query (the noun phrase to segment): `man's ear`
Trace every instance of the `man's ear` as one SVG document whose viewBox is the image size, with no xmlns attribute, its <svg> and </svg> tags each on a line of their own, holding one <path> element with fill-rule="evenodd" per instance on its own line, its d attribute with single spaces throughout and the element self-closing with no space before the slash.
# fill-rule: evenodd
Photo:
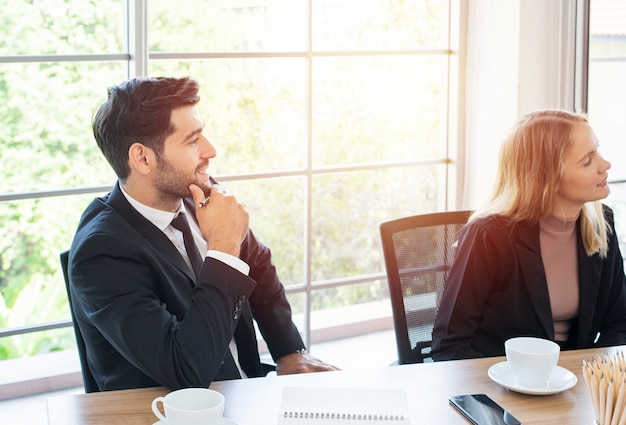
<svg viewBox="0 0 626 425">
<path fill-rule="evenodd" d="M 156 165 L 156 156 L 152 149 L 138 142 L 134 142 L 130 147 L 128 152 L 130 169 L 134 170 L 143 175 L 147 175 L 153 170 Z"/>
</svg>

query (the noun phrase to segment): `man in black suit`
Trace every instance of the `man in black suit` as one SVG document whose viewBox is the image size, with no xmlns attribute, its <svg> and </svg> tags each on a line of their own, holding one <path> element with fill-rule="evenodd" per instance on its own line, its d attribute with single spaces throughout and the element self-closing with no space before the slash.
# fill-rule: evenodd
<svg viewBox="0 0 626 425">
<path fill-rule="evenodd" d="M 108 100 L 98 109 L 93 121 L 94 136 L 99 147 L 117 175 L 118 182 L 110 193 L 91 202 L 82 216 L 70 250 L 68 270 L 75 317 L 85 340 L 88 365 L 100 391 L 163 385 L 172 389 L 187 387 L 207 387 L 212 381 L 262 376 L 267 372 L 260 362 L 253 322 L 254 318 L 277 366 L 277 374 L 285 374 L 331 370 L 337 369 L 307 354 L 299 333 L 291 318 L 291 310 L 271 259 L 270 250 L 259 241 L 248 227 L 248 214 L 234 196 L 224 194 L 208 174 L 209 160 L 217 155 L 214 147 L 202 133 L 203 125 L 195 106 L 199 99 L 197 82 L 187 78 L 136 78 L 110 88 Z M 188 230 L 178 224 L 180 220 L 190 226 Z"/>
</svg>

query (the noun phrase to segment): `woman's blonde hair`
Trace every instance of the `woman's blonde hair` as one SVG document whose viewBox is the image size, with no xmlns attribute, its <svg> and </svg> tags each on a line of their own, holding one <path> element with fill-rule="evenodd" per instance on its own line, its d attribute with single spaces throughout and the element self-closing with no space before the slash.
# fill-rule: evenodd
<svg viewBox="0 0 626 425">
<path fill-rule="evenodd" d="M 498 173 L 494 190 L 488 202 L 471 216 L 470 220 L 491 215 L 501 215 L 515 221 L 536 223 L 552 211 L 557 186 L 562 175 L 564 159 L 573 139 L 575 130 L 581 125 L 588 125 L 587 117 L 581 115 L 559 110 L 542 110 L 525 115 L 515 125 L 501 147 Z M 598 252 L 605 258 L 608 251 L 607 228 L 600 201 L 587 203 L 581 212 L 581 229 L 583 243 L 588 256 Z"/>
</svg>

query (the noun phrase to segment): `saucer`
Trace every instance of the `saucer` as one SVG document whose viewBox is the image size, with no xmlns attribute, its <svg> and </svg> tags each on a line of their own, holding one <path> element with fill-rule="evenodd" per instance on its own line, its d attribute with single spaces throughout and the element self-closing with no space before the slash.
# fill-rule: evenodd
<svg viewBox="0 0 626 425">
<path fill-rule="evenodd" d="M 488 371 L 488 376 L 495 382 L 513 391 L 526 394 L 535 395 L 547 395 L 559 393 L 572 388 L 577 382 L 577 377 L 570 371 L 562 367 L 556 366 L 554 371 L 550 377 L 547 385 L 542 387 L 530 387 L 521 385 L 517 383 L 513 373 L 507 361 L 503 361 L 490 367 Z"/>
<path fill-rule="evenodd" d="M 231 419 L 223 417 L 222 417 L 219 423 L 219 425 L 238 425 L 236 422 Z M 168 425 L 167 422 L 163 421 L 159 421 L 157 422 L 156 422 L 152 425 Z"/>
</svg>

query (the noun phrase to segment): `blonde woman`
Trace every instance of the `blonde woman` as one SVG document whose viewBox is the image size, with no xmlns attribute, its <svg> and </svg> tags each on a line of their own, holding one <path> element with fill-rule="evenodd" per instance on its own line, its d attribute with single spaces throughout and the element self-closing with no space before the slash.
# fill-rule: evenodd
<svg viewBox="0 0 626 425">
<path fill-rule="evenodd" d="M 449 276 L 433 331 L 433 358 L 442 360 L 504 355 L 504 340 L 514 336 L 533 336 L 554 340 L 564 349 L 626 344 L 626 292 L 623 262 L 615 232 L 612 210 L 599 202 L 610 194 L 607 180 L 610 164 L 598 152 L 598 141 L 585 117 L 564 111 L 547 110 L 528 114 L 520 119 L 501 148 L 499 168 L 494 192 L 486 205 L 474 213 L 460 235 L 456 259 Z"/>
</svg>

